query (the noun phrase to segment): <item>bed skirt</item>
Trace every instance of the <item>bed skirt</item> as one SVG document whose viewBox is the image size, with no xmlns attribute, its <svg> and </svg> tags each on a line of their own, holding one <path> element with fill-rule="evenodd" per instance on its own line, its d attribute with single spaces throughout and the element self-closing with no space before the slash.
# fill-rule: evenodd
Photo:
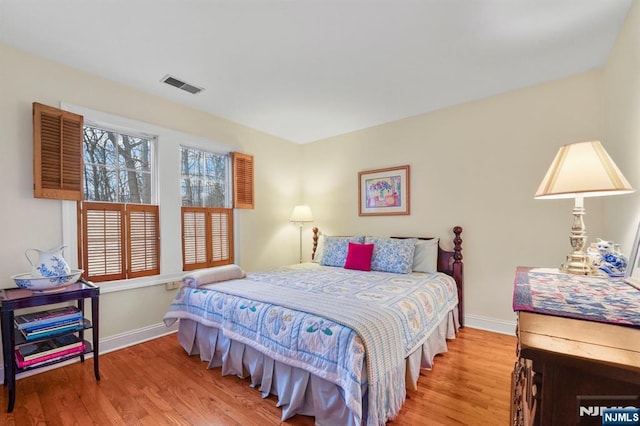
<svg viewBox="0 0 640 426">
<path fill-rule="evenodd" d="M 180 344 L 189 355 L 199 355 L 201 360 L 208 363 L 207 368 L 221 368 L 222 375 L 232 374 L 242 378 L 250 378 L 250 385 L 261 391 L 264 398 L 273 393 L 278 399 L 277 406 L 282 408 L 282 417 L 283 421 L 297 414 L 314 416 L 316 425 L 336 425 L 361 426 L 355 423 L 357 417 L 346 407 L 340 387 L 305 370 L 276 361 L 249 346 L 226 337 L 221 330 L 187 319 L 179 319 L 178 340 Z M 457 305 L 438 326 L 424 344 L 406 358 L 406 388 L 417 389 L 417 382 L 421 368 L 431 369 L 435 355 L 448 351 L 446 339 L 454 339 L 459 326 Z M 366 417 L 367 409 L 367 386 L 365 381 L 362 390 L 362 413 Z M 366 369 L 363 368 L 363 376 L 366 377 Z"/>
</svg>

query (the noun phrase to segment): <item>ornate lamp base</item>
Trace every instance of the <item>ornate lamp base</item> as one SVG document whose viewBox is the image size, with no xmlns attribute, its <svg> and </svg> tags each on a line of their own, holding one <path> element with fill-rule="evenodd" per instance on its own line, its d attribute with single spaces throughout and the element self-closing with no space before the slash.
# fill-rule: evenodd
<svg viewBox="0 0 640 426">
<path fill-rule="evenodd" d="M 565 273 L 581 275 L 593 275 L 593 268 L 590 261 L 586 253 L 575 252 L 568 255 L 564 263 L 561 265 L 560 270 Z"/>
<path fill-rule="evenodd" d="M 587 237 L 585 234 L 585 228 L 583 218 L 585 211 L 583 204 L 583 197 L 576 195 L 574 208 L 572 212 L 574 216 L 571 232 L 570 240 L 573 251 L 567 257 L 565 261 L 560 268 L 562 272 L 581 275 L 593 275 L 593 268 L 589 259 L 584 250 L 586 245 Z"/>
</svg>

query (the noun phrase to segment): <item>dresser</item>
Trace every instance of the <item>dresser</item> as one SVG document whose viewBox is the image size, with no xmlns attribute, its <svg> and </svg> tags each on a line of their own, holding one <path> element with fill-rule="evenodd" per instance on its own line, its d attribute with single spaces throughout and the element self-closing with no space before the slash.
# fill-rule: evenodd
<svg viewBox="0 0 640 426">
<path fill-rule="evenodd" d="M 602 425 L 601 407 L 640 407 L 640 329 L 638 325 L 623 323 L 634 317 L 635 308 L 640 315 L 640 302 L 637 306 L 634 297 L 640 296 L 627 289 L 622 281 L 612 282 L 607 278 L 577 277 L 560 274 L 555 275 L 536 274 L 532 268 L 517 268 L 514 290 L 514 308 L 518 315 L 517 338 L 517 358 L 512 377 L 512 402 L 511 417 L 513 425 Z M 548 288 L 548 295 L 539 290 L 547 285 L 555 288 Z M 594 315 L 597 321 L 580 317 Z M 610 322 L 606 316 L 617 310 L 622 312 L 612 313 Z M 541 303 L 536 304 L 536 297 L 540 297 Z"/>
</svg>

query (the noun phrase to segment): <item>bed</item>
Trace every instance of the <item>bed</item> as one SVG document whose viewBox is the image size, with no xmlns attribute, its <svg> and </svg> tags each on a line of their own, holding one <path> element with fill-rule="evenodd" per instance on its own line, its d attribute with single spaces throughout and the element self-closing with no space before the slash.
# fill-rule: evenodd
<svg viewBox="0 0 640 426">
<path fill-rule="evenodd" d="M 382 425 L 397 415 L 406 396 L 406 389 L 416 389 L 420 368 L 431 368 L 435 356 L 447 351 L 447 339 L 453 339 L 463 320 L 463 275 L 461 226 L 453 228 L 453 251 L 443 249 L 437 239 L 402 237 L 384 238 L 364 236 L 342 237 L 321 236 L 314 227 L 312 262 L 246 274 L 235 265 L 187 274 L 163 321 L 169 326 L 179 319 L 178 340 L 188 355 L 199 355 L 209 368 L 220 368 L 223 375 L 232 374 L 245 378 L 265 396 L 276 394 L 283 421 L 297 414 L 313 416 L 318 425 Z"/>
</svg>

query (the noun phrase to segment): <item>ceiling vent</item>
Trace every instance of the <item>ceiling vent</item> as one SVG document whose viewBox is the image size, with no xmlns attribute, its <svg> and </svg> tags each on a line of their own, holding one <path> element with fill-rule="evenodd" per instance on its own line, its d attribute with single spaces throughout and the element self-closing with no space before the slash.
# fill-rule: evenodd
<svg viewBox="0 0 640 426">
<path fill-rule="evenodd" d="M 205 89 L 187 83 L 169 75 L 167 75 L 160 80 L 167 84 L 193 94 L 197 94 Z"/>
</svg>

